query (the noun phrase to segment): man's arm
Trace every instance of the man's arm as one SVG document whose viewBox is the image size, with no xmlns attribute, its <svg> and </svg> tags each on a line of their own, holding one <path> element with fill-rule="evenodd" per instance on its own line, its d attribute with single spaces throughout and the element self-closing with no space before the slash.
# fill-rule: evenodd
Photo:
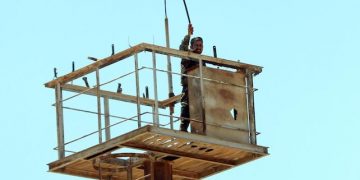
<svg viewBox="0 0 360 180">
<path fill-rule="evenodd" d="M 189 46 L 190 37 L 193 33 L 193 29 L 192 24 L 189 24 L 188 27 L 188 33 L 184 38 L 182 41 L 182 42 L 179 48 L 180 50 L 187 51 L 189 50 L 188 46 Z"/>
</svg>

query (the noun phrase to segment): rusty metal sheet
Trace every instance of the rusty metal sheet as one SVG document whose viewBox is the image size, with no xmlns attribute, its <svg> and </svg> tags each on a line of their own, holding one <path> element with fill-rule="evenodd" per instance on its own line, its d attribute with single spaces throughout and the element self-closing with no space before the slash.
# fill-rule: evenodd
<svg viewBox="0 0 360 180">
<path fill-rule="evenodd" d="M 204 90 L 204 96 L 206 129 L 206 135 L 209 136 L 240 143 L 249 143 L 249 132 L 248 113 L 246 87 L 245 73 L 240 71 L 234 72 L 218 69 L 203 67 L 203 77 L 207 79 L 211 79 L 211 81 L 207 80 L 203 80 Z M 200 120 L 201 106 L 200 79 L 189 77 L 188 80 L 190 112 L 190 118 Z M 202 124 L 192 121 L 191 126 L 193 133 L 202 133 Z M 188 73 L 191 75 L 199 76 L 199 69 L 197 68 Z M 233 110 L 237 110 L 237 116 L 235 121 Z"/>
</svg>

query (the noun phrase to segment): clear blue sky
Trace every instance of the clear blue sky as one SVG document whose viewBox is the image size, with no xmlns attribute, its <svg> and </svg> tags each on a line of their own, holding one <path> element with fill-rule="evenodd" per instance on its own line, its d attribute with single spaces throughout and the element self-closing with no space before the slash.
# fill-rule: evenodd
<svg viewBox="0 0 360 180">
<path fill-rule="evenodd" d="M 255 95 L 257 126 L 257 130 L 261 132 L 257 140 L 260 145 L 269 146 L 270 156 L 261 159 L 213 176 L 207 179 L 236 179 L 259 180 L 267 179 L 298 180 L 308 179 L 347 180 L 360 180 L 359 166 L 360 158 L 358 151 L 360 144 L 358 139 L 360 90 L 358 70 L 360 66 L 360 1 L 356 0 L 270 0 L 251 1 L 245 0 L 224 0 L 220 1 L 188 0 L 188 5 L 196 36 L 203 36 L 205 45 L 204 54 L 212 55 L 212 45 L 218 46 L 218 56 L 228 59 L 240 60 L 244 62 L 264 66 L 263 72 L 255 78 L 255 86 L 260 89 Z M 133 45 L 143 42 L 165 45 L 163 25 L 164 13 L 162 0 L 103 1 L 87 0 L 68 1 L 42 0 L 17 0 L 9 1 L 1 0 L 0 5 L 0 51 L 2 67 L 0 71 L 1 85 L 1 146 L 0 150 L 2 179 L 50 179 L 73 180 L 80 178 L 46 172 L 48 163 L 57 159 L 57 153 L 51 149 L 56 145 L 55 111 L 50 105 L 54 100 L 54 91 L 46 88 L 42 85 L 53 78 L 53 67 L 58 67 L 60 76 L 71 70 L 71 62 L 75 60 L 78 67 L 90 64 L 86 56 L 105 57 L 110 54 L 110 46 L 113 42 L 118 50 L 126 49 L 129 43 Z M 171 48 L 177 48 L 186 31 L 187 21 L 182 1 L 168 0 L 168 14 L 170 22 Z M 175 92 L 180 93 L 180 86 L 176 86 Z"/>
</svg>

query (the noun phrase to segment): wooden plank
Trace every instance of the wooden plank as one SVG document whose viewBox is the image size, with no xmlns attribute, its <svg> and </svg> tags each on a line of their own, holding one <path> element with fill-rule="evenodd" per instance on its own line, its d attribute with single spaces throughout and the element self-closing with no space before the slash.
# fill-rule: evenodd
<svg viewBox="0 0 360 180">
<path fill-rule="evenodd" d="M 54 87 L 57 83 L 64 84 L 80 77 L 95 71 L 97 67 L 98 68 L 102 68 L 124 59 L 132 55 L 137 52 L 140 52 L 144 50 L 140 43 L 139 44 L 123 51 L 115 54 L 111 56 L 97 61 L 92 64 L 91 64 L 66 75 L 60 77 L 49 82 L 45 84 L 45 87 L 54 88 Z"/>
<path fill-rule="evenodd" d="M 110 99 L 124 101 L 124 102 L 137 103 L 137 99 L 136 96 L 129 95 L 120 93 L 117 93 L 109 91 L 103 90 L 99 90 L 99 92 L 100 96 L 104 97 L 108 97 Z M 87 87 L 75 85 L 66 84 L 62 86 L 63 90 L 65 90 L 73 92 L 80 92 L 87 91 L 83 93 L 85 94 L 95 96 L 96 96 L 96 89 L 90 89 L 89 91 Z M 155 104 L 154 100 L 149 99 L 140 97 L 140 104 L 149 106 L 153 106 Z"/>
<path fill-rule="evenodd" d="M 172 103 L 176 103 L 180 102 L 182 94 L 181 94 L 171 97 L 170 98 L 159 102 L 159 107 L 167 107 L 171 105 Z"/>
<path fill-rule="evenodd" d="M 140 149 L 144 150 L 157 152 L 184 157 L 200 160 L 205 161 L 212 163 L 225 165 L 228 166 L 232 166 L 236 165 L 235 161 L 223 159 L 221 158 L 216 158 L 209 156 L 191 153 L 177 150 L 165 148 L 162 148 L 157 146 L 147 145 L 130 141 L 127 142 L 122 144 L 122 145 L 127 147 Z"/>
<path fill-rule="evenodd" d="M 99 90 L 99 93 L 101 97 L 107 98 L 109 99 L 122 101 L 132 103 L 137 103 L 137 99 L 136 96 L 129 95 L 121 93 L 117 93 L 109 91 L 103 90 Z M 67 84 L 63 85 L 62 84 L 62 89 L 67 91 L 79 93 L 80 92 L 84 92 L 83 94 L 94 96 L 96 96 L 96 89 L 92 89 L 88 90 L 89 88 L 82 86 Z M 159 108 L 165 109 L 167 107 L 171 105 L 171 103 L 175 103 L 179 102 L 181 98 L 181 94 L 164 100 L 163 101 L 159 101 Z M 155 101 L 151 99 L 145 98 L 141 98 L 140 96 L 140 104 L 148 106 L 152 106 L 151 107 L 155 105 Z"/>
<path fill-rule="evenodd" d="M 186 133 L 184 132 L 171 130 L 162 128 L 158 128 L 151 126 L 150 129 L 151 132 L 160 134 L 170 136 L 177 138 L 182 138 L 187 139 L 190 141 L 194 141 L 218 145 L 230 148 L 233 148 L 252 153 L 254 153 L 262 155 L 266 155 L 268 154 L 267 147 L 260 146 L 251 144 L 247 144 L 237 143 L 226 141 L 214 138 L 201 135 Z"/>
<path fill-rule="evenodd" d="M 204 62 L 216 65 L 221 66 L 237 69 L 250 69 L 257 74 L 261 73 L 262 69 L 262 67 L 244 63 L 224 59 L 220 58 L 215 58 L 210 56 L 202 55 L 185 51 L 181 51 L 176 49 L 167 48 L 160 46 L 144 43 L 143 43 L 139 45 L 145 49 L 145 51 L 151 51 L 149 52 L 156 51 L 156 53 L 159 53 L 165 55 L 169 55 L 181 58 L 198 60 L 196 59 L 202 59 Z"/>
<path fill-rule="evenodd" d="M 130 56 L 143 51 L 154 51 L 160 54 L 169 55 L 181 58 L 193 59 L 196 60 L 201 58 L 204 62 L 226 67 L 238 69 L 249 69 L 256 74 L 261 73 L 262 67 L 244 63 L 218 58 L 210 57 L 212 56 L 201 55 L 194 53 L 158 46 L 145 43 L 142 43 L 137 45 L 116 54 L 106 58 L 97 61 L 89 65 L 70 73 L 53 80 L 45 83 L 45 87 L 54 88 L 57 83 L 64 84 L 85 75 L 95 71 L 97 67 L 98 68 L 102 68 L 122 60 Z"/>
<path fill-rule="evenodd" d="M 183 177 L 184 178 L 188 179 L 192 179 L 196 180 L 201 178 L 200 177 L 198 173 L 189 171 L 185 171 L 173 168 L 173 176 Z"/>
</svg>

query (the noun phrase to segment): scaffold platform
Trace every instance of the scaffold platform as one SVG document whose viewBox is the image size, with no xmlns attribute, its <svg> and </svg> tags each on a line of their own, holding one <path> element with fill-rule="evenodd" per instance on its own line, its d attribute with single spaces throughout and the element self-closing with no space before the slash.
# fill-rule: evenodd
<svg viewBox="0 0 360 180">
<path fill-rule="evenodd" d="M 172 169 L 173 179 L 200 179 L 268 155 L 268 148 L 252 144 L 245 144 L 232 142 L 202 135 L 194 134 L 147 125 L 130 132 L 113 138 L 105 142 L 89 148 L 48 164 L 50 172 L 61 173 L 83 177 L 97 179 L 102 179 L 111 178 L 112 180 L 123 179 L 128 179 L 129 168 L 125 168 L 124 163 L 118 159 L 112 161 L 108 160 L 100 163 L 98 161 L 99 157 L 110 154 L 113 152 L 122 148 L 131 148 L 146 151 L 147 154 L 157 160 L 170 162 Z M 133 179 L 146 179 L 146 174 L 144 170 L 144 160 L 138 158 L 133 164 L 127 167 L 131 167 L 131 175 Z"/>
</svg>

